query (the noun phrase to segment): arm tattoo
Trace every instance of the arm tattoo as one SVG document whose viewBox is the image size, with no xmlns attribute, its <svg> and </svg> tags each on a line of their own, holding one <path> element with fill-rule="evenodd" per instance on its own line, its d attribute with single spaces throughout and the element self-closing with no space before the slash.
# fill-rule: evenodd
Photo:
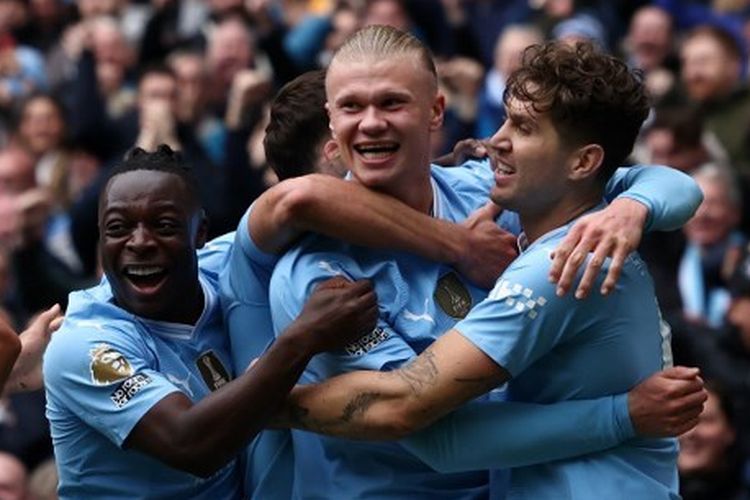
<svg viewBox="0 0 750 500">
<path fill-rule="evenodd" d="M 435 384 L 438 376 L 438 370 L 434 360 L 434 354 L 430 349 L 426 349 L 423 353 L 408 364 L 395 372 L 398 376 L 406 382 L 415 396 L 419 396 L 424 389 Z"/>
<path fill-rule="evenodd" d="M 360 417 L 364 415 L 373 403 L 374 403 L 381 397 L 380 393 L 374 392 L 365 392 L 357 395 L 349 401 L 343 410 L 341 417 L 342 421 L 347 423 L 358 417 Z"/>
</svg>

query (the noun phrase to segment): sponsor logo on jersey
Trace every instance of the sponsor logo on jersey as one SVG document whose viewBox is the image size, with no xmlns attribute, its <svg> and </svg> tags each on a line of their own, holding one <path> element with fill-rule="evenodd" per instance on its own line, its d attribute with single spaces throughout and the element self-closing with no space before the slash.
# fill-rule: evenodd
<svg viewBox="0 0 750 500">
<path fill-rule="evenodd" d="M 354 356 L 361 356 L 365 354 L 381 343 L 389 337 L 389 333 L 380 327 L 376 327 L 373 331 L 361 337 L 360 338 L 344 347 L 344 351 L 349 355 Z"/>
<path fill-rule="evenodd" d="M 434 294 L 434 298 L 443 311 L 451 317 L 457 319 L 463 319 L 468 313 L 472 306 L 472 298 L 468 290 L 455 272 L 451 272 L 439 278 Z"/>
<path fill-rule="evenodd" d="M 132 397 L 140 391 L 144 387 L 152 382 L 152 380 L 147 374 L 138 373 L 124 380 L 111 395 L 111 399 L 117 408 L 121 408 L 130 401 Z"/>
<path fill-rule="evenodd" d="M 213 351 L 209 351 L 199 356 L 196 361 L 196 365 L 204 381 L 210 390 L 214 391 L 222 387 L 230 381 L 229 373 Z"/>
<path fill-rule="evenodd" d="M 119 352 L 107 344 L 100 344 L 90 350 L 90 372 L 92 383 L 99 386 L 108 385 L 128 378 L 133 375 L 134 371 L 127 359 Z"/>
</svg>

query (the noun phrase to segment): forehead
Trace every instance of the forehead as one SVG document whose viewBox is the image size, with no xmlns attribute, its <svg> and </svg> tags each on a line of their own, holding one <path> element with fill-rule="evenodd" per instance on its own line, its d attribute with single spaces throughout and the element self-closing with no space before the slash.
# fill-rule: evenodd
<svg viewBox="0 0 750 500">
<path fill-rule="evenodd" d="M 194 208 L 188 187 L 180 176 L 166 172 L 147 170 L 135 170 L 116 175 L 107 183 L 101 201 L 101 212 L 102 216 L 108 209 L 127 210 L 134 209 L 152 211 L 156 211 L 167 208 L 187 212 Z"/>
<path fill-rule="evenodd" d="M 373 56 L 360 59 L 349 57 L 334 60 L 328 70 L 326 77 L 326 91 L 329 102 L 344 94 L 352 92 L 362 92 L 393 91 L 398 90 L 423 95 L 427 90 L 435 87 L 435 79 L 431 72 L 426 69 L 416 54 L 409 53 L 390 57 L 386 59 Z"/>
</svg>

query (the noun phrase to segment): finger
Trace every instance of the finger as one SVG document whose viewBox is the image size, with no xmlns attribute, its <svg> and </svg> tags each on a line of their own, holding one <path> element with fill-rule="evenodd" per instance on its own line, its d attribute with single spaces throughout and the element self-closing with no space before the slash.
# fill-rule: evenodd
<svg viewBox="0 0 750 500">
<path fill-rule="evenodd" d="M 629 254 L 627 250 L 618 246 L 613 253 L 612 260 L 607 275 L 601 287 L 600 291 L 604 296 L 611 292 L 620 277 L 625 260 Z"/>
<path fill-rule="evenodd" d="M 551 282 L 556 283 L 558 282 L 564 266 L 568 258 L 580 239 L 580 230 L 578 230 L 577 226 L 572 228 L 568 234 L 553 252 L 553 261 L 550 269 L 549 276 Z"/>
<path fill-rule="evenodd" d="M 574 279 L 581 265 L 585 262 L 586 258 L 593 247 L 593 242 L 588 240 L 581 240 L 571 253 L 565 263 L 557 285 L 556 295 L 561 296 L 565 295 L 570 289 Z"/>
<path fill-rule="evenodd" d="M 589 261 L 574 296 L 578 299 L 582 299 L 587 296 L 599 274 L 606 258 L 610 253 L 614 243 L 611 239 L 607 241 L 599 243 L 596 247 L 595 251 L 592 257 Z"/>
<path fill-rule="evenodd" d="M 692 429 L 699 424 L 699 418 L 695 418 L 689 420 L 683 424 L 676 426 L 672 434 L 675 436 L 680 436 L 684 434 Z"/>
<path fill-rule="evenodd" d="M 673 380 L 669 382 L 668 391 L 668 399 L 681 398 L 693 394 L 701 394 L 703 391 L 703 384 L 696 379 L 691 380 L 687 379 L 688 380 Z"/>
<path fill-rule="evenodd" d="M 49 334 L 51 334 L 59 330 L 59 329 L 62 325 L 64 320 L 64 316 L 58 316 L 60 317 L 55 318 L 49 325 L 47 329 Z"/>
<path fill-rule="evenodd" d="M 316 290 L 331 289 L 344 288 L 350 284 L 351 282 L 342 276 L 335 276 L 319 283 L 315 288 Z"/>
<path fill-rule="evenodd" d="M 693 379 L 699 376 L 700 372 L 700 369 L 696 367 L 674 366 L 675 367 L 668 368 L 660 372 L 657 376 L 663 376 L 664 378 L 675 379 L 681 379 L 685 380 L 689 379 Z"/>
<path fill-rule="evenodd" d="M 49 308 L 41 313 L 40 313 L 38 317 L 40 321 L 46 324 L 50 323 L 53 320 L 61 313 L 61 308 L 59 304 L 55 304 Z"/>
</svg>

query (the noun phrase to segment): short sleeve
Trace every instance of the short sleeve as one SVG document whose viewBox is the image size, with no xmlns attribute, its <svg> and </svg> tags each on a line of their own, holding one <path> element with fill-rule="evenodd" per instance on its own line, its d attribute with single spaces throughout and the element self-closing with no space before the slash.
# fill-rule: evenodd
<svg viewBox="0 0 750 500">
<path fill-rule="evenodd" d="M 139 420 L 157 403 L 169 394 L 179 390 L 155 369 L 157 363 L 145 344 L 135 337 L 137 331 L 126 331 L 104 324 L 77 325 L 73 320 L 66 320 L 63 328 L 53 338 L 44 357 L 45 384 L 49 397 L 65 407 L 88 425 L 101 433 L 117 445 L 121 446 Z"/>
<path fill-rule="evenodd" d="M 547 279 L 548 262 L 542 260 L 539 256 L 546 253 L 540 249 L 533 258 L 521 257 L 506 270 L 486 299 L 476 306 L 467 317 L 454 327 L 458 331 L 513 376 L 519 375 L 523 370 L 564 340 L 567 330 L 567 311 L 574 309 L 569 293 L 563 298 L 555 296 L 555 287 Z"/>
</svg>

